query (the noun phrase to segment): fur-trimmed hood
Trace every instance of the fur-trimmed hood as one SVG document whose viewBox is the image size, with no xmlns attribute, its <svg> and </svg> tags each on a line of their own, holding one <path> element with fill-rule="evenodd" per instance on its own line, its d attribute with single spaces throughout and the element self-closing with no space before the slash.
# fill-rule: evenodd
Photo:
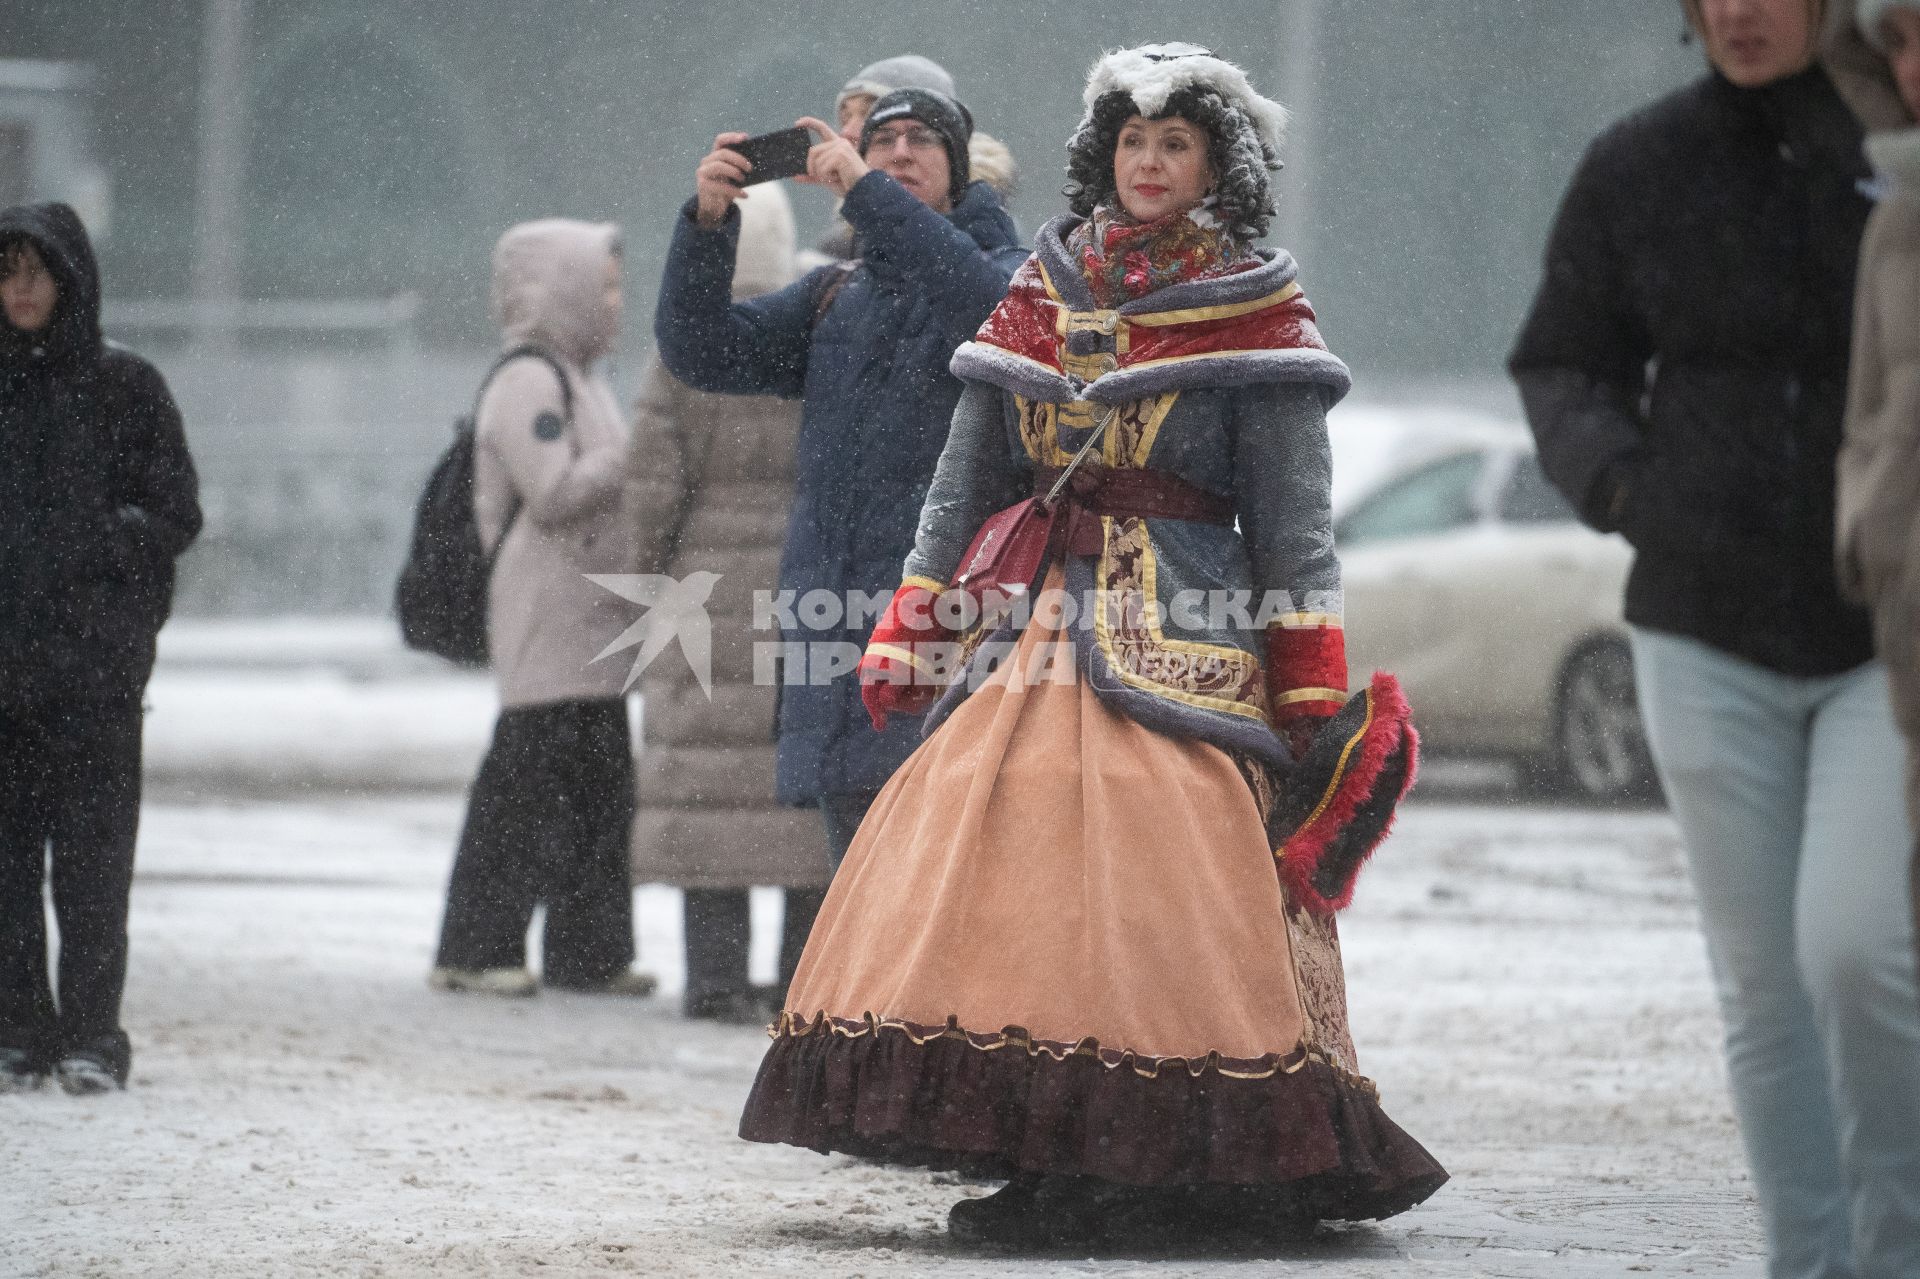
<svg viewBox="0 0 1920 1279">
<path fill-rule="evenodd" d="M 1907 128 L 1916 123 L 1901 100 L 1884 54 L 1865 38 L 1857 21 L 1856 0 L 1830 0 L 1823 20 L 1819 60 L 1841 96 L 1869 133 Z"/>
<path fill-rule="evenodd" d="M 508 348 L 533 344 L 585 367 L 607 353 L 617 337 L 617 324 L 604 302 L 605 265 L 620 254 L 620 229 L 614 224 L 550 218 L 515 225 L 502 235 L 494 248 L 491 312 Z"/>
</svg>

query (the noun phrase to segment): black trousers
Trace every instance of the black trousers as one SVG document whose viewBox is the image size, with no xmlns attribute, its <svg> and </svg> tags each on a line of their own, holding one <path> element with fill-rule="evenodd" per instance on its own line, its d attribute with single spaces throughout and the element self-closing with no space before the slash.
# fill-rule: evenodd
<svg viewBox="0 0 1920 1279">
<path fill-rule="evenodd" d="M 41 1070 L 65 1055 L 82 1053 L 100 1058 L 124 1084 L 130 1065 L 130 1043 L 119 1021 L 128 957 L 127 921 L 141 793 L 142 708 L 137 694 L 0 710 L 0 1045 L 28 1050 Z M 51 965 L 42 890 L 49 882 L 58 934 L 57 990 Z"/>
<path fill-rule="evenodd" d="M 526 964 L 526 934 L 536 905 L 544 904 L 543 977 L 549 985 L 590 987 L 604 983 L 635 959 L 628 841 L 636 791 L 625 703 L 610 699 L 504 710 L 497 721 L 492 742 L 472 789 L 449 885 L 436 965 L 462 969 L 519 968 Z"/>
<path fill-rule="evenodd" d="M 751 985 L 749 977 L 750 925 L 749 893 L 747 889 L 684 889 L 683 919 L 686 962 L 685 999 L 689 1007 L 703 1000 L 731 993 L 747 994 Z M 782 994 L 788 986 L 825 895 L 825 889 L 784 889 L 784 914 L 778 963 L 778 984 Z"/>
</svg>

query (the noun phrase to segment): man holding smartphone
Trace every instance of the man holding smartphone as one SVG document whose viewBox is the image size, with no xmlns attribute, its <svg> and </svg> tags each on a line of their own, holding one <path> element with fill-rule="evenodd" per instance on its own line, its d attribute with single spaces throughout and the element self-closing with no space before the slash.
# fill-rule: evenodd
<svg viewBox="0 0 1920 1279">
<path fill-rule="evenodd" d="M 673 375 L 700 390 L 803 398 L 795 486 L 780 574 L 781 591 L 840 603 L 837 624 L 813 626 L 797 620 L 781 637 L 810 655 L 808 671 L 783 671 L 779 713 L 776 791 L 782 802 L 821 808 L 836 866 L 879 787 L 918 743 L 918 725 L 903 718 L 881 733 L 870 727 L 851 668 L 835 669 L 828 654 L 862 651 L 873 619 L 848 607 L 860 598 L 884 600 L 895 586 L 962 387 L 946 369 L 952 353 L 992 312 L 1026 253 L 997 195 L 986 184 L 967 180 L 971 116 L 957 100 L 933 90 L 906 87 L 878 98 L 855 145 L 817 118 L 798 121 L 818 138 L 807 154 L 807 176 L 843 197 L 843 214 L 856 233 L 857 259 L 820 268 L 784 290 L 735 303 L 730 294 L 740 217 L 732 207 L 753 171 L 753 161 L 733 148 L 748 135 L 722 132 L 696 169 L 696 191 L 677 221 L 654 324 L 661 358 Z"/>
</svg>

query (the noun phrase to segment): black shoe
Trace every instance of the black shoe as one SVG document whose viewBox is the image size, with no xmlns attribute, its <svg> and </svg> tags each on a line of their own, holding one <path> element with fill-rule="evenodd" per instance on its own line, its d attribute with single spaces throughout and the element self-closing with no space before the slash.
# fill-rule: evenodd
<svg viewBox="0 0 1920 1279">
<path fill-rule="evenodd" d="M 1265 1185 L 1175 1185 L 1141 1192 L 1137 1210 L 1115 1224 L 1115 1245 L 1171 1251 L 1230 1251 L 1295 1244 L 1313 1237 L 1318 1223 L 1314 1212 L 1290 1188 Z"/>
<path fill-rule="evenodd" d="M 949 1212 L 949 1230 L 958 1241 L 1026 1250 L 1053 1250 L 1126 1246 L 1131 1237 L 1126 1224 L 1136 1215 L 1137 1202 L 1146 1191 L 1088 1176 L 1021 1174 L 993 1195 L 956 1204 Z"/>
<path fill-rule="evenodd" d="M 655 994 L 659 980 L 654 974 L 638 969 L 628 968 L 615 973 L 606 979 L 592 982 L 572 982 L 547 978 L 545 984 L 554 989 L 577 993 L 607 995 L 636 998 L 645 998 Z"/>
<path fill-rule="evenodd" d="M 1021 1174 L 991 1196 L 959 1201 L 948 1210 L 949 1234 L 958 1242 L 1030 1251 L 1090 1249 L 1103 1252 L 1163 1254 L 1237 1246 L 1270 1246 L 1312 1237 L 1315 1219 L 1284 1191 L 1260 1186 L 1197 1186 L 1137 1187 L 1085 1176 Z"/>
<path fill-rule="evenodd" d="M 1023 1173 L 1015 1176 L 1000 1189 L 984 1197 L 962 1199 L 950 1207 L 948 1215 L 949 1234 L 958 1241 L 970 1244 L 1015 1244 L 1025 1242 L 1033 1231 L 1034 1203 L 1037 1193 L 1045 1178 L 1041 1174 Z"/>
<path fill-rule="evenodd" d="M 9 1047 L 0 1047 L 0 1094 L 31 1091 L 39 1087 L 44 1078 L 31 1053 L 24 1049 Z"/>
<path fill-rule="evenodd" d="M 52 1074 L 63 1091 L 72 1096 L 94 1095 L 111 1092 L 124 1087 L 107 1063 L 92 1053 L 73 1053 L 65 1056 L 55 1063 Z"/>
<path fill-rule="evenodd" d="M 754 988 L 750 990 L 726 990 L 713 992 L 685 1000 L 684 1015 L 689 1019 L 713 1021 L 728 1024 L 766 1026 L 778 1017 L 778 1008 L 762 992 L 765 988 Z"/>
</svg>

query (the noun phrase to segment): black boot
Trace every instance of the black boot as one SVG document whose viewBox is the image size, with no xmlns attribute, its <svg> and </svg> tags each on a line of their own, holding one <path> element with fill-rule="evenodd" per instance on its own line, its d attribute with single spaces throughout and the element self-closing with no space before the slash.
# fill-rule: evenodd
<svg viewBox="0 0 1920 1279">
<path fill-rule="evenodd" d="M 949 1231 L 959 1241 L 1027 1250 L 1071 1249 L 1108 1246 L 1113 1237 L 1129 1235 L 1126 1226 L 1145 1190 L 1088 1176 L 1022 1173 L 993 1195 L 956 1204 L 949 1212 Z"/>
<path fill-rule="evenodd" d="M 970 1244 L 1018 1245 L 1031 1233 L 1034 1199 L 1045 1178 L 1037 1173 L 1019 1173 L 999 1190 L 985 1197 L 962 1199 L 950 1208 L 948 1216 L 949 1233 L 956 1240 Z"/>
<path fill-rule="evenodd" d="M 684 1014 L 689 1019 L 706 1020 L 739 1025 L 767 1026 L 779 1017 L 778 1005 L 772 1001 L 766 987 L 753 987 L 748 989 L 711 991 L 685 999 Z"/>
</svg>

